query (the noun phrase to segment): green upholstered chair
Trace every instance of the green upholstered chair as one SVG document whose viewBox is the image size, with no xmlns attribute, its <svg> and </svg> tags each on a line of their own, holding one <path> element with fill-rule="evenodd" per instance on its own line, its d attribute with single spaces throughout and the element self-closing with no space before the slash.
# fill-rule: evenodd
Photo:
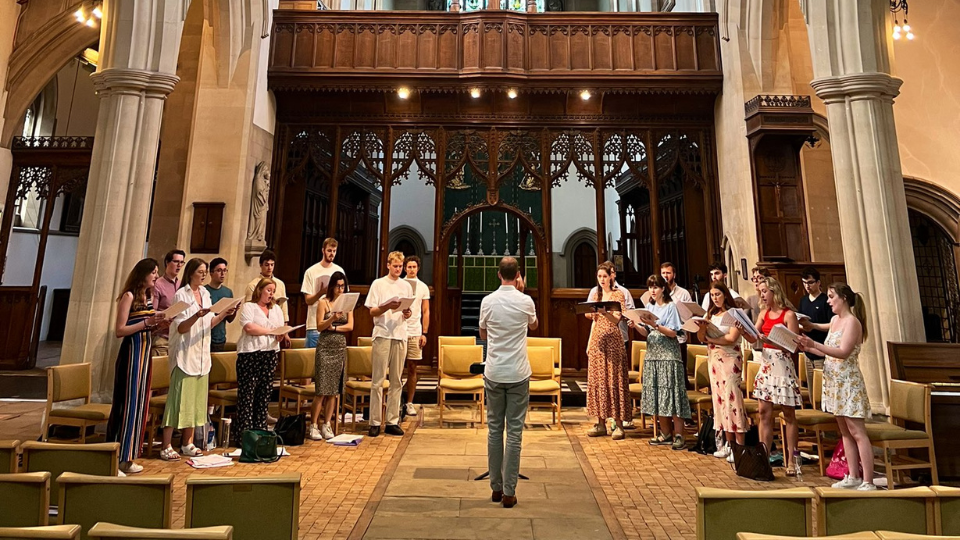
<svg viewBox="0 0 960 540">
<path fill-rule="evenodd" d="M 118 465 L 119 443 L 77 444 L 60 444 L 29 441 L 20 445 L 23 456 L 22 472 L 37 472 L 46 471 L 51 473 L 51 478 L 56 478 L 65 472 L 69 472 L 105 476 L 118 476 Z M 59 490 L 56 481 L 50 481 L 50 501 L 55 502 L 59 500 Z"/>
<path fill-rule="evenodd" d="M 696 527 L 698 540 L 735 540 L 739 532 L 749 532 L 788 536 L 813 536 L 813 502 L 816 496 L 813 490 L 806 488 L 794 488 L 777 490 L 751 491 L 732 490 L 698 487 L 696 489 L 698 498 Z"/>
<path fill-rule="evenodd" d="M 50 481 L 51 476 L 49 472 L 37 472 L 33 473 L 0 474 L 0 521 L 0 527 L 35 527 L 48 525 Z"/>
<path fill-rule="evenodd" d="M 108 522 L 123 525 L 148 528 L 169 528 L 171 524 L 171 503 L 173 475 L 116 477 L 90 475 L 65 472 L 55 480 L 59 486 L 58 520 L 60 524 L 76 524 L 82 527 L 81 538 L 86 540 L 90 528 L 98 522 Z"/>
<path fill-rule="evenodd" d="M 59 365 L 47 368 L 47 397 L 45 410 L 43 415 L 41 437 L 46 442 L 50 425 L 63 425 L 80 427 L 78 441 L 85 442 L 87 427 L 108 422 L 111 404 L 90 403 L 92 369 L 90 363 Z M 54 404 L 81 399 L 84 404 L 54 408 Z"/>
<path fill-rule="evenodd" d="M 832 536 L 802 537 L 797 537 L 777 535 L 770 535 L 754 533 L 737 533 L 737 540 L 829 540 L 877 540 L 879 537 L 873 532 L 865 532 L 856 533 Z"/>
<path fill-rule="evenodd" d="M 826 535 L 845 534 L 867 530 L 881 530 L 920 534 L 934 534 L 934 506 L 936 494 L 926 486 L 895 491 L 881 490 L 866 492 L 852 490 L 829 488 L 816 488 L 818 499 L 817 513 L 818 533 Z"/>
<path fill-rule="evenodd" d="M 867 423 L 866 428 L 867 434 L 872 444 L 882 450 L 882 459 L 886 474 L 889 489 L 893 489 L 900 473 L 906 470 L 927 469 L 931 471 L 932 484 L 936 486 L 939 482 L 934 448 L 931 412 L 931 385 L 892 379 L 890 383 L 889 390 L 890 408 L 889 423 Z M 907 449 L 925 449 L 929 458 L 926 462 L 913 455 L 909 457 L 894 454 Z M 915 429 L 908 423 L 920 425 L 920 429 Z"/>
<path fill-rule="evenodd" d="M 937 534 L 946 535 L 960 536 L 960 488 L 947 487 L 941 486 L 932 486 L 931 489 L 936 494 L 935 507 L 935 519 L 937 530 Z"/>
<path fill-rule="evenodd" d="M 80 527 L 76 525 L 56 525 L 54 526 L 22 527 L 0 527 L 0 539 L 10 539 L 25 540 L 29 539 L 64 540 L 75 540 L 79 538 L 80 531 Z"/>
<path fill-rule="evenodd" d="M 915 534 L 886 531 L 877 531 L 877 537 L 882 540 L 960 540 L 960 536 L 940 536 Z"/>
<path fill-rule="evenodd" d="M 288 474 L 230 478 L 205 475 L 192 475 L 186 480 L 187 496 L 185 512 L 185 528 L 232 525 L 234 538 L 238 540 L 286 539 L 297 540 L 301 474 Z"/>
<path fill-rule="evenodd" d="M 8 474 L 18 472 L 18 464 L 17 449 L 20 444 L 20 440 L 2 440 L 0 443 L 0 474 Z"/>
<path fill-rule="evenodd" d="M 93 526 L 88 533 L 90 539 L 155 540 L 172 539 L 181 540 L 232 540 L 233 534 L 233 526 L 220 526 L 186 529 L 149 529 L 132 527 L 101 522 Z"/>
</svg>

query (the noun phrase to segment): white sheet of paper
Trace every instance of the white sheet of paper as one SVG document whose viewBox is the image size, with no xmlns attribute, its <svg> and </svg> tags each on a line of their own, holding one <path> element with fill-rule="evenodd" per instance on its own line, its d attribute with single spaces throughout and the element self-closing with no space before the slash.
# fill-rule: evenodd
<svg viewBox="0 0 960 540">
<path fill-rule="evenodd" d="M 181 313 L 191 305 L 183 301 L 178 301 L 172 305 L 162 312 L 166 319 L 171 319 Z"/>
<path fill-rule="evenodd" d="M 721 331 L 719 327 L 718 327 L 708 320 L 702 317 L 695 316 L 687 320 L 681 328 L 687 332 L 696 333 L 699 331 L 700 325 L 698 321 L 704 321 L 707 326 L 707 336 L 715 339 L 723 337 L 725 333 Z"/>
<path fill-rule="evenodd" d="M 355 308 L 359 298 L 359 293 L 344 293 L 334 301 L 331 307 L 331 311 L 336 312 L 352 312 Z"/>
<path fill-rule="evenodd" d="M 324 294 L 326 293 L 328 288 L 329 282 L 331 275 L 325 275 L 318 278 L 316 283 L 316 287 L 315 293 L 319 293 Z"/>
<path fill-rule="evenodd" d="M 678 302 L 677 307 L 682 320 L 686 320 L 692 317 L 703 317 L 706 312 L 700 305 L 692 302 Z"/>
<path fill-rule="evenodd" d="M 392 311 L 402 311 L 411 307 L 415 299 L 414 297 L 394 297 L 380 304 L 380 308 L 394 302 L 400 301 L 400 306 Z"/>
<path fill-rule="evenodd" d="M 283 296 L 279 296 L 281 297 L 276 297 L 275 296 L 274 301 L 278 306 L 282 306 L 283 304 L 287 302 L 288 298 Z"/>
<path fill-rule="evenodd" d="M 784 324 L 776 324 L 771 330 L 768 336 L 769 341 L 793 353 L 797 351 L 797 344 L 796 342 L 798 335 L 789 330 Z"/>
<path fill-rule="evenodd" d="M 353 444 L 365 438 L 361 435 L 341 434 L 325 441 L 332 444 Z"/>
<path fill-rule="evenodd" d="M 653 313 L 648 310 L 644 309 L 634 309 L 632 310 L 627 310 L 623 311 L 623 315 L 634 322 L 636 324 L 645 324 L 644 317 L 648 317 L 653 319 L 655 321 L 659 320 Z"/>
<path fill-rule="evenodd" d="M 242 449 L 238 448 L 224 455 L 230 457 L 240 457 L 242 453 Z M 278 451 L 280 456 L 290 456 L 290 454 L 285 447 L 278 447 Z"/>
<path fill-rule="evenodd" d="M 296 330 L 305 326 L 305 325 L 301 324 L 293 327 L 285 325 L 272 330 L 266 335 L 274 335 L 279 336 Z"/>
<path fill-rule="evenodd" d="M 242 298 L 222 298 L 212 306 L 211 305 L 210 311 L 215 314 L 219 314 L 225 311 L 228 311 L 234 307 L 239 305 L 243 300 Z"/>
<path fill-rule="evenodd" d="M 753 337 L 758 337 L 759 335 L 754 324 L 742 309 L 738 308 L 727 310 L 721 321 L 721 326 L 735 326 L 738 321 L 743 328 L 743 331 Z"/>
<path fill-rule="evenodd" d="M 811 317 L 805 314 L 799 312 L 795 312 L 796 318 L 797 316 L 798 321 L 808 320 L 812 318 Z"/>
</svg>

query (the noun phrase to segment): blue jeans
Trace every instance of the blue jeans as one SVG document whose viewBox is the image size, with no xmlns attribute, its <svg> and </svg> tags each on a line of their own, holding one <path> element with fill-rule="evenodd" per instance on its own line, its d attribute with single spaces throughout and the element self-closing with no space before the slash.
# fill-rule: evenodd
<svg viewBox="0 0 960 540">
<path fill-rule="evenodd" d="M 485 379 L 485 398 L 487 405 L 488 443 L 488 465 L 491 490 L 502 491 L 504 495 L 514 496 L 518 480 L 523 427 L 529 401 L 529 379 L 516 383 L 499 383 Z M 504 447 L 504 429 L 506 423 L 506 447 Z"/>
<path fill-rule="evenodd" d="M 318 341 L 320 333 L 315 329 L 307 330 L 306 333 L 305 348 L 316 348 Z"/>
</svg>

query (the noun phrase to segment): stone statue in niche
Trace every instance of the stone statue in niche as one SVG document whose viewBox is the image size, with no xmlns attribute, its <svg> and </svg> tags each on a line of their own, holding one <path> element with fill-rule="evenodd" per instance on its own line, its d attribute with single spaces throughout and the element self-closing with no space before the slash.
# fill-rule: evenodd
<svg viewBox="0 0 960 540">
<path fill-rule="evenodd" d="M 266 248 L 265 235 L 267 214 L 269 207 L 270 175 L 269 168 L 265 161 L 261 161 L 256 165 L 254 170 L 248 226 L 248 231 L 246 237 L 246 252 L 258 253 Z"/>
</svg>

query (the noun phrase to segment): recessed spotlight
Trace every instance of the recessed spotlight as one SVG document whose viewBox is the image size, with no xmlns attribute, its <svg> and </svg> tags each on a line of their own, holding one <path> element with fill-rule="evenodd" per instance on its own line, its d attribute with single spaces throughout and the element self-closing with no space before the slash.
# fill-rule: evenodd
<svg viewBox="0 0 960 540">
<path fill-rule="evenodd" d="M 95 26 L 95 22 L 92 17 L 91 19 L 88 19 L 85 24 L 89 27 L 93 27 Z"/>
<path fill-rule="evenodd" d="M 100 8 L 101 7 L 95 7 L 92 12 L 93 16 L 94 16 L 98 19 L 102 19 L 102 12 Z"/>
<path fill-rule="evenodd" d="M 400 99 L 408 99 L 409 97 L 411 92 L 409 88 L 405 87 L 401 87 L 397 89 L 397 94 Z"/>
<path fill-rule="evenodd" d="M 475 99 L 480 97 L 481 93 L 480 89 L 478 88 L 471 88 L 470 91 L 470 96 Z"/>
<path fill-rule="evenodd" d="M 511 88 L 507 90 L 507 94 L 508 98 L 513 99 L 515 99 L 518 95 L 517 89 Z"/>
<path fill-rule="evenodd" d="M 83 23 L 84 23 L 86 19 L 82 10 L 83 9 L 79 9 L 75 12 L 75 16 L 78 22 Z"/>
<path fill-rule="evenodd" d="M 585 101 L 590 99 L 592 95 L 590 91 L 585 89 L 580 92 L 580 95 L 581 99 Z"/>
</svg>

